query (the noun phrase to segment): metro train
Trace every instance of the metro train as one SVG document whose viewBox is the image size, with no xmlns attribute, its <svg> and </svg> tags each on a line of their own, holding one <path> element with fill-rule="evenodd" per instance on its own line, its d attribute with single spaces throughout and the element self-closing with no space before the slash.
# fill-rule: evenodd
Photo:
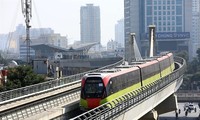
<svg viewBox="0 0 200 120">
<path fill-rule="evenodd" d="M 173 55 L 172 53 L 166 53 L 166 54 L 156 57 L 154 57 L 147 59 L 135 62 L 133 62 L 129 65 L 125 63 L 115 67 L 115 68 L 110 69 L 106 69 L 96 73 L 89 73 L 83 76 L 81 82 L 81 91 L 80 108 L 85 111 L 91 109 L 92 109 L 100 105 L 110 101 L 129 92 L 133 91 L 152 83 L 157 80 L 170 74 L 175 68 L 174 62 Z"/>
</svg>

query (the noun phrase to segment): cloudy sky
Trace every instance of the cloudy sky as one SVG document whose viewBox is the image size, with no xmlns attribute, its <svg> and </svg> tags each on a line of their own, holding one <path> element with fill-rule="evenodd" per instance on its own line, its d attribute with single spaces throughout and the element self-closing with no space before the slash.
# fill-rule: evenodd
<svg viewBox="0 0 200 120">
<path fill-rule="evenodd" d="M 111 40 L 109 39 L 114 39 L 114 28 L 117 21 L 123 18 L 123 5 L 124 7 L 123 1 L 125 0 L 31 0 L 33 1 L 32 8 L 33 6 L 32 13 L 33 15 L 31 20 L 31 24 L 32 28 L 52 28 L 56 33 L 60 33 L 61 35 L 66 36 L 67 34 L 70 44 L 74 40 L 80 40 L 80 7 L 90 3 L 94 4 L 96 6 L 100 6 L 101 20 L 101 40 L 103 45 L 106 45 L 107 41 Z M 0 34 L 14 31 L 16 26 L 19 24 L 24 24 L 25 26 L 24 18 L 21 11 L 21 0 L 0 0 Z"/>
</svg>

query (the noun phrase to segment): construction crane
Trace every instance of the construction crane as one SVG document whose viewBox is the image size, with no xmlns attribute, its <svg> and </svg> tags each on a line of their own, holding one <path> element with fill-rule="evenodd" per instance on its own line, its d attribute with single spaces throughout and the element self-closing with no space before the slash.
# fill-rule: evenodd
<svg viewBox="0 0 200 120">
<path fill-rule="evenodd" d="M 32 1 L 30 0 L 21 0 L 21 2 L 22 12 L 25 18 L 26 28 L 26 39 L 27 53 L 27 64 L 30 64 L 30 28 L 31 28 L 30 24 L 30 20 L 32 16 Z"/>
</svg>

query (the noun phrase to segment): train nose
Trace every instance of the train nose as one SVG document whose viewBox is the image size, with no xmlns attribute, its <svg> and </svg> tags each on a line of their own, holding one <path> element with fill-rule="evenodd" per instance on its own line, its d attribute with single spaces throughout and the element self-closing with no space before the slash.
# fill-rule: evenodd
<svg viewBox="0 0 200 120">
<path fill-rule="evenodd" d="M 92 109 L 99 106 L 100 104 L 100 100 L 102 99 L 98 98 L 90 98 L 92 99 L 87 99 L 88 104 L 88 108 L 91 109 Z"/>
</svg>

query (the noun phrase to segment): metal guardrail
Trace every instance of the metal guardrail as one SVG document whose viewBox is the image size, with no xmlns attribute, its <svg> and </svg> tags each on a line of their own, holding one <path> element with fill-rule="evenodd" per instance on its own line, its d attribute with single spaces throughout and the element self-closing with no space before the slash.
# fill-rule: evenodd
<svg viewBox="0 0 200 120">
<path fill-rule="evenodd" d="M 154 82 L 149 85 L 145 86 L 145 88 L 142 88 L 119 97 L 120 98 L 115 99 L 110 102 L 104 104 L 96 108 L 82 114 L 74 118 L 70 119 L 71 120 L 100 120 L 104 119 L 104 120 L 108 119 L 112 119 L 115 118 L 124 112 L 124 110 L 126 110 L 132 106 L 136 105 L 139 102 L 150 96 L 156 92 L 160 90 L 164 87 L 168 85 L 177 79 L 180 80 L 183 78 L 183 74 L 185 70 L 186 66 L 186 63 L 184 59 L 177 57 L 176 56 L 175 61 L 181 64 L 182 66 L 169 75 L 159 80 Z"/>
<path fill-rule="evenodd" d="M 36 114 L 44 112 L 52 108 L 63 105 L 64 104 L 72 102 L 77 101 L 80 99 L 80 87 L 78 87 L 62 93 L 57 95 L 35 101 L 33 103 L 27 104 L 20 106 L 11 109 L 6 111 L 0 112 L 0 120 L 15 120 L 24 119 L 32 116 Z M 75 84 L 77 83 L 73 83 L 71 85 Z"/>
<path fill-rule="evenodd" d="M 53 80 L 37 84 L 29 86 L 16 89 L 8 91 L 2 92 L 0 94 L 0 104 L 4 104 L 8 102 L 20 99 L 24 97 L 28 97 L 33 95 L 38 94 L 42 92 L 45 92 L 54 88 L 64 87 L 65 84 L 76 81 L 76 80 L 80 80 L 82 76 L 86 74 L 87 73 L 96 72 L 103 69 L 111 68 L 115 66 L 119 65 L 124 61 L 123 59 L 113 64 L 105 66 L 101 68 L 89 71 L 74 75 L 63 78 Z"/>
</svg>

